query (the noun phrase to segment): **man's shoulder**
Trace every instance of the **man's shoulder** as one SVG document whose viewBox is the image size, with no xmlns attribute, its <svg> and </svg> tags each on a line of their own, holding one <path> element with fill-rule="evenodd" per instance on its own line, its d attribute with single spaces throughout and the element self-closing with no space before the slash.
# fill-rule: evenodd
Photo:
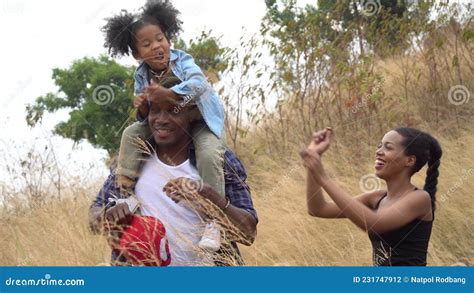
<svg viewBox="0 0 474 293">
<path fill-rule="evenodd" d="M 245 175 L 246 172 L 243 164 L 240 160 L 230 148 L 226 147 L 225 149 L 224 156 L 224 172 L 227 172 L 234 171 L 233 173 L 237 172 L 239 174 Z M 195 147 L 191 145 L 190 152 L 190 161 L 195 167 L 197 163 L 196 160 Z"/>
<path fill-rule="evenodd" d="M 247 178 L 247 176 L 245 168 L 243 164 L 239 158 L 235 155 L 231 149 L 227 148 L 226 149 L 224 156 L 224 173 L 227 174 L 232 174 L 236 176 L 241 180 Z"/>
<path fill-rule="evenodd" d="M 226 147 L 224 155 L 225 159 L 227 160 L 243 166 L 240 160 L 239 159 L 231 149 Z"/>
</svg>

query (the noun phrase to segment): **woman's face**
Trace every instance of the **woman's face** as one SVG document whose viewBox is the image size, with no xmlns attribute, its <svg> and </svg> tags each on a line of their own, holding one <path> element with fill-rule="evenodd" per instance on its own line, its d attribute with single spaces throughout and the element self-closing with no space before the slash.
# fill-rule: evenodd
<svg viewBox="0 0 474 293">
<path fill-rule="evenodd" d="M 402 144 L 404 138 L 396 131 L 392 130 L 385 134 L 382 140 L 378 146 L 375 155 L 375 173 L 379 178 L 384 179 L 390 178 L 405 171 L 409 173 L 414 164 L 415 160 L 415 156 L 406 156 L 404 152 L 404 148 Z"/>
<path fill-rule="evenodd" d="M 153 71 L 162 71 L 168 68 L 170 57 L 170 43 L 158 25 L 149 24 L 137 30 L 135 37 L 135 45 L 137 52 L 133 53 L 136 59 L 142 59 Z"/>
</svg>

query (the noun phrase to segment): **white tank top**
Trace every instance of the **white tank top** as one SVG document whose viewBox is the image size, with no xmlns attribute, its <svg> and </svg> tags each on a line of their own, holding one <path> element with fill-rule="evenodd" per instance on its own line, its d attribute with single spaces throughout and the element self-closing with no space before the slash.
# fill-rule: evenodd
<svg viewBox="0 0 474 293">
<path fill-rule="evenodd" d="M 165 227 L 169 243 L 171 255 L 171 266 L 198 266 L 213 265 L 210 255 L 198 247 L 197 245 L 203 234 L 205 223 L 198 213 L 181 202 L 177 204 L 172 200 L 163 192 L 163 188 L 169 180 L 181 177 L 186 177 L 195 180 L 200 180 L 197 169 L 190 163 L 189 159 L 177 166 L 169 166 L 164 163 L 154 154 L 147 159 L 135 188 L 136 196 L 141 205 L 141 214 L 145 216 L 152 216 L 157 218 L 162 222 Z"/>
</svg>

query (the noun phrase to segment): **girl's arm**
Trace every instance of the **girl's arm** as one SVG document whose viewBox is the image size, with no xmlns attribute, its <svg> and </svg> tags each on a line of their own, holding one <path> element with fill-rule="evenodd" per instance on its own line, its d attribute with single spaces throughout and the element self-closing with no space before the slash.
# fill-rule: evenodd
<svg viewBox="0 0 474 293">
<path fill-rule="evenodd" d="M 178 95 L 185 96 L 190 96 L 193 98 L 199 98 L 204 93 L 212 89 L 208 82 L 206 77 L 203 73 L 201 69 L 195 62 L 192 56 L 182 51 L 175 50 L 179 56 L 180 55 L 179 69 L 183 75 L 183 81 L 179 84 L 172 87 L 171 90 Z"/>
<path fill-rule="evenodd" d="M 213 88 L 208 83 L 206 78 L 199 67 L 196 65 L 192 56 L 182 51 L 177 51 L 181 56 L 178 58 L 181 60 L 177 66 L 179 71 L 177 75 L 182 80 L 179 84 L 175 85 L 170 88 L 166 88 L 158 84 L 151 80 L 149 85 L 145 90 L 149 100 L 153 102 L 153 96 L 165 97 L 172 101 L 176 101 L 182 99 L 182 97 L 187 96 L 197 100 Z"/>
</svg>

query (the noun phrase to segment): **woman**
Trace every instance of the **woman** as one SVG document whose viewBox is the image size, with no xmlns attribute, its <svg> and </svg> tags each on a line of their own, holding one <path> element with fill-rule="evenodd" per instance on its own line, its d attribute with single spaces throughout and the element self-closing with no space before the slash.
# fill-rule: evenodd
<svg viewBox="0 0 474 293">
<path fill-rule="evenodd" d="M 425 266 L 428 246 L 434 218 L 435 204 L 435 197 L 440 159 L 442 155 L 441 147 L 437 140 L 427 133 L 411 128 L 398 128 L 385 134 L 375 153 L 375 175 L 386 181 L 387 190 L 370 192 L 354 197 L 345 191 L 331 178 L 327 175 L 322 163 L 322 155 L 329 148 L 333 132 L 330 127 L 314 134 L 313 139 L 307 149 L 301 152 L 305 167 L 308 169 L 307 182 L 307 203 L 308 211 L 311 216 L 326 218 L 348 218 L 361 229 L 367 231 L 373 247 L 373 259 L 374 265 L 390 266 Z M 411 183 L 411 177 L 426 164 L 428 164 L 427 175 L 423 190 L 419 189 Z M 334 202 L 326 202 L 323 196 L 322 187 L 327 193 Z"/>
</svg>

